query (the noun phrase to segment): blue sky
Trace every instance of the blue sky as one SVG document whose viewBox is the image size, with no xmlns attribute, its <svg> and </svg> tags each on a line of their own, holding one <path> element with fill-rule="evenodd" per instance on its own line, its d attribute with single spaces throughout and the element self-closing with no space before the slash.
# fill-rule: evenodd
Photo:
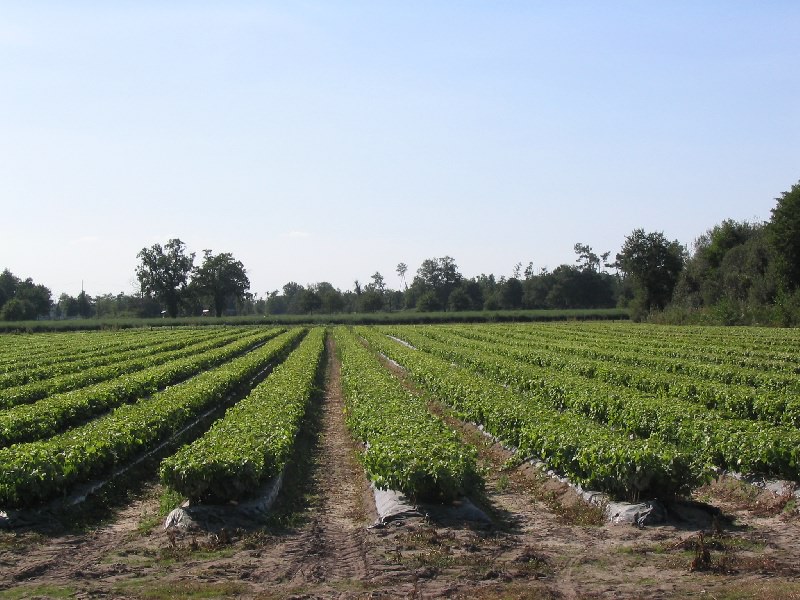
<svg viewBox="0 0 800 600">
<path fill-rule="evenodd" d="M 392 288 L 400 285 L 394 269 L 402 260 L 412 274 L 424 259 L 452 255 L 466 277 L 488 272 L 509 276 L 515 263 L 532 261 L 537 269 L 573 261 L 576 241 L 615 254 L 633 228 L 661 231 L 687 245 L 723 218 L 767 220 L 777 197 L 800 179 L 800 2 L 381 2 L 144 2 L 0 2 L 0 266 L 60 292 L 97 294 L 135 291 L 136 254 L 141 248 L 179 236 L 200 257 L 204 248 L 235 254 L 247 267 L 254 293 L 265 294 L 291 280 L 304 284 L 326 280 L 345 290 L 379 270 Z"/>
</svg>

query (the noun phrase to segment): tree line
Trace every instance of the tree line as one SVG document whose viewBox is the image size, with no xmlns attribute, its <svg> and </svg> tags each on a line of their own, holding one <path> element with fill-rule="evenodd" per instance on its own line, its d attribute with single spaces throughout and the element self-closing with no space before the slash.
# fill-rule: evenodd
<svg viewBox="0 0 800 600">
<path fill-rule="evenodd" d="M 351 289 L 342 291 L 326 281 L 305 285 L 292 281 L 260 298 L 252 293 L 244 265 L 231 254 L 204 250 L 199 266 L 180 238 L 140 250 L 136 275 L 141 288 L 137 294 L 107 294 L 91 298 L 83 292 L 76 297 L 63 294 L 53 304 L 49 288 L 18 278 L 6 269 L 0 276 L 0 318 L 7 320 L 31 319 L 43 316 L 66 317 L 176 316 L 210 314 L 328 314 L 408 310 L 427 311 L 477 311 L 486 310 L 628 308 L 633 318 L 672 322 L 773 323 L 787 325 L 800 324 L 800 182 L 777 198 L 769 221 L 756 223 L 725 220 L 697 238 L 691 252 L 677 240 L 670 240 L 662 233 L 636 229 L 628 235 L 612 261 L 610 251 L 597 254 L 587 243 L 574 244 L 575 261 L 549 270 L 515 264 L 510 277 L 483 274 L 469 278 L 463 276 L 453 256 L 426 258 L 408 283 L 408 265 L 402 262 L 395 267 L 400 285 L 393 290 L 377 270 L 366 282 L 355 280 Z"/>
</svg>

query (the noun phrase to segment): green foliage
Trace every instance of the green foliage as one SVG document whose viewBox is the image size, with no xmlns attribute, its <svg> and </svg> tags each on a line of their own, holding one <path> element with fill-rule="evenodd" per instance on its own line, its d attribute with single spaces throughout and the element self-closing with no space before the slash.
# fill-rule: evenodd
<svg viewBox="0 0 800 600">
<path fill-rule="evenodd" d="M 179 239 L 170 239 L 164 247 L 157 243 L 150 248 L 143 248 L 136 256 L 141 261 L 136 270 L 136 276 L 140 283 L 142 292 L 154 296 L 165 305 L 168 315 L 173 318 L 177 316 L 180 303 L 193 267 L 194 253 L 187 254 L 185 244 Z"/>
<path fill-rule="evenodd" d="M 230 409 L 204 436 L 161 463 L 160 473 L 162 481 L 191 499 L 221 502 L 238 499 L 254 491 L 261 482 L 282 472 L 287 463 L 313 391 L 323 352 L 325 333 L 324 328 L 315 328 L 305 339 L 297 349 L 243 400 Z"/>
<path fill-rule="evenodd" d="M 618 281 L 615 276 L 589 268 L 579 268 L 569 265 L 560 265 L 551 272 L 544 272 L 536 276 L 529 270 L 529 276 L 522 282 L 523 290 L 522 305 L 527 308 L 573 309 L 578 308 L 609 308 L 616 305 Z"/>
<path fill-rule="evenodd" d="M 384 298 L 381 292 L 376 289 L 368 289 L 363 292 L 360 298 L 360 307 L 364 312 L 373 313 L 381 310 L 384 306 Z"/>
<path fill-rule="evenodd" d="M 800 383 L 796 373 L 765 373 L 761 370 L 720 367 L 699 362 L 641 357 L 647 350 L 613 351 L 605 341 L 595 346 L 549 343 L 546 347 L 502 334 L 476 341 L 471 330 L 468 339 L 435 329 L 426 329 L 423 337 L 404 329 L 396 332 L 417 347 L 465 365 L 498 383 L 510 385 L 526 396 L 533 395 L 553 408 L 580 414 L 639 438 L 658 438 L 719 467 L 782 476 L 793 480 L 800 476 L 800 433 L 791 420 L 783 427 L 748 420 L 753 412 L 759 412 L 767 420 L 793 419 L 800 425 L 800 405 L 795 399 Z M 722 386 L 730 382 L 746 383 L 754 387 Z M 644 368 L 626 367 L 624 363 L 643 364 Z M 712 409 L 725 403 L 726 413 Z M 673 374 L 693 372 L 696 378 Z M 589 360 L 579 358 L 582 354 L 591 355 Z M 708 378 L 718 383 L 706 385 Z"/>
<path fill-rule="evenodd" d="M 50 290 L 44 286 L 35 284 L 30 278 L 21 280 L 12 274 L 9 270 L 5 269 L 0 275 L 0 320 L 9 321 L 32 320 L 48 314 L 52 303 Z"/>
<path fill-rule="evenodd" d="M 662 309 L 670 302 L 674 289 L 684 265 L 686 250 L 677 240 L 670 241 L 660 232 L 645 233 L 644 229 L 636 229 L 626 238 L 621 251 L 616 257 L 618 266 L 634 286 L 634 296 L 638 299 L 635 318 L 654 309 Z"/>
<path fill-rule="evenodd" d="M 366 444 L 363 460 L 368 476 L 378 488 L 396 489 L 418 500 L 448 501 L 483 485 L 477 470 L 475 449 L 462 444 L 456 433 L 429 412 L 424 400 L 410 392 L 378 362 L 377 358 L 361 345 L 354 335 L 343 328 L 335 328 L 334 334 L 342 365 L 342 386 L 346 404 L 346 422 L 353 435 Z"/>
<path fill-rule="evenodd" d="M 0 319 L 7 321 L 20 321 L 35 318 L 35 313 L 33 305 L 25 299 L 12 298 L 3 305 L 2 310 L 0 310 Z"/>
<path fill-rule="evenodd" d="M 179 349 L 194 343 L 199 343 L 224 334 L 216 328 L 210 328 L 206 331 L 182 329 L 157 332 L 143 329 L 119 333 L 111 337 L 96 333 L 89 335 L 71 335 L 29 336 L 4 353 L 0 343 L 0 390 L 6 388 L 80 372 L 86 369 L 108 365 L 167 351 Z M 41 346 L 35 342 L 46 340 L 48 344 Z"/>
<path fill-rule="evenodd" d="M 431 312 L 440 310 L 443 308 L 440 302 L 438 294 L 433 290 L 427 290 L 421 294 L 416 304 L 417 308 L 420 312 Z"/>
<path fill-rule="evenodd" d="M 448 299 L 448 308 L 452 311 L 464 311 L 472 309 L 472 303 L 470 298 L 462 287 L 455 288 Z"/>
<path fill-rule="evenodd" d="M 229 300 L 242 300 L 251 286 L 242 263 L 234 258 L 231 253 L 222 253 L 215 256 L 210 250 L 204 250 L 203 262 L 201 266 L 194 269 L 192 275 L 191 288 L 197 295 L 210 299 L 213 304 L 216 316 L 220 318 Z"/>
<path fill-rule="evenodd" d="M 0 507 L 30 506 L 66 492 L 75 484 L 103 474 L 117 466 L 122 465 L 177 433 L 204 412 L 217 405 L 267 365 L 283 356 L 302 331 L 295 329 L 280 336 L 253 351 L 222 366 L 205 372 L 179 385 L 175 385 L 132 404 L 124 405 L 86 424 L 45 440 L 19 444 L 0 449 Z"/>
<path fill-rule="evenodd" d="M 793 185 L 789 191 L 782 193 L 781 197 L 777 199 L 777 205 L 772 210 L 772 217 L 768 227 L 768 236 L 775 255 L 776 265 L 782 283 L 788 291 L 792 291 L 800 286 L 800 182 Z"/>
<path fill-rule="evenodd" d="M 773 301 L 777 287 L 764 225 L 727 220 L 708 231 L 695 242 L 695 249 L 680 277 L 674 293 L 674 304 L 687 308 L 709 307 L 716 322 L 729 325 L 741 323 L 745 313 L 753 307 L 767 305 Z"/>
<path fill-rule="evenodd" d="M 800 326 L 800 289 L 797 289 L 791 293 L 784 291 L 779 292 L 775 304 L 775 319 L 778 324 L 784 327 L 795 327 Z"/>
<path fill-rule="evenodd" d="M 69 392 L 52 395 L 32 404 L 16 406 L 0 413 L 0 447 L 48 437 L 122 404 L 139 399 L 196 374 L 202 370 L 216 366 L 277 335 L 281 330 L 274 330 L 222 336 L 205 343 L 191 345 L 185 349 L 160 354 L 105 368 L 89 369 L 83 373 L 95 373 L 96 378 L 106 378 L 112 380 Z M 13 389 L 3 391 L 4 402 L 19 402 L 21 394 L 15 393 Z M 49 381 L 43 381 L 41 386 L 22 386 L 24 391 L 46 389 Z M 54 384 L 50 389 L 57 389 Z"/>
<path fill-rule="evenodd" d="M 500 285 L 499 296 L 500 304 L 502 309 L 513 310 L 522 308 L 524 292 L 523 285 L 519 279 L 513 277 L 506 280 Z"/>
<path fill-rule="evenodd" d="M 83 291 L 75 298 L 64 293 L 58 298 L 57 311 L 60 316 L 90 318 L 94 313 L 94 304 L 92 298 Z"/>
<path fill-rule="evenodd" d="M 420 266 L 409 290 L 413 298 L 418 298 L 416 306 L 420 311 L 443 310 L 448 309 L 448 300 L 450 295 L 463 279 L 453 258 L 445 255 L 446 257 L 426 259 Z"/>
<path fill-rule="evenodd" d="M 488 431 L 525 455 L 540 458 L 552 468 L 566 474 L 577 483 L 621 497 L 636 498 L 643 494 L 670 496 L 687 490 L 706 478 L 707 468 L 694 460 L 691 454 L 679 451 L 673 445 L 657 440 L 630 440 L 627 436 L 597 424 L 583 416 L 560 412 L 552 407 L 544 397 L 532 390 L 522 398 L 516 393 L 503 387 L 508 379 L 482 375 L 454 365 L 450 360 L 463 358 L 463 353 L 457 348 L 444 359 L 427 352 L 435 347 L 407 329 L 391 330 L 413 344 L 419 342 L 422 349 L 412 350 L 377 333 L 360 330 L 377 348 L 406 367 L 417 382 L 452 407 L 461 418 L 482 424 Z"/>
</svg>

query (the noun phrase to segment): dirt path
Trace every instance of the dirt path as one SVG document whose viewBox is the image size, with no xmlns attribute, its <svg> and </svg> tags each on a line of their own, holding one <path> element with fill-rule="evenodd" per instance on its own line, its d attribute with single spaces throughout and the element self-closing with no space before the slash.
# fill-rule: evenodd
<svg viewBox="0 0 800 600">
<path fill-rule="evenodd" d="M 529 598 L 800 598 L 800 517 L 792 507 L 742 484 L 723 481 L 697 491 L 697 498 L 721 508 L 728 517 L 717 530 L 708 529 L 696 571 L 689 570 L 697 556 L 698 528 L 680 523 L 642 529 L 598 523 L 598 512 L 582 503 L 570 489 L 545 477 L 528 465 L 515 465 L 509 452 L 482 435 L 476 428 L 453 418 L 442 405 L 430 404 L 469 443 L 477 447 L 487 483 L 484 494 L 474 499 L 489 514 L 492 523 L 465 521 L 444 510 L 373 529 L 377 515 L 355 444 L 346 431 L 338 365 L 329 339 L 324 393 L 314 402 L 273 516 L 265 522 L 242 523 L 241 527 L 168 535 L 160 524 L 164 491 L 152 477 L 100 523 L 45 523 L 34 529 L 0 533 L 0 599 L 30 597 L 125 598 Z"/>
<path fill-rule="evenodd" d="M 344 421 L 344 405 L 341 393 L 339 364 L 334 358 L 334 351 L 330 338 L 328 342 L 324 400 L 320 408 L 321 423 L 318 442 L 313 450 L 314 462 L 311 474 L 311 487 L 312 499 L 307 522 L 298 535 L 288 541 L 280 551 L 263 562 L 258 572 L 268 577 L 276 572 L 280 573 L 278 580 L 286 582 L 288 592 L 293 586 L 298 593 L 312 584 L 317 593 L 332 593 L 334 584 L 340 588 L 358 587 L 369 578 L 365 545 L 367 526 L 374 518 L 374 506 L 368 506 L 368 485 L 363 472 L 356 458 L 356 450 L 347 433 Z"/>
</svg>

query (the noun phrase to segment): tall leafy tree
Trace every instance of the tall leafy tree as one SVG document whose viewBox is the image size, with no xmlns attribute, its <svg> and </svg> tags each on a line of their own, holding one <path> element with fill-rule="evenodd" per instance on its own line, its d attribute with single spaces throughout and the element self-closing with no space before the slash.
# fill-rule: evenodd
<svg viewBox="0 0 800 600">
<path fill-rule="evenodd" d="M 217 317 L 221 316 L 228 302 L 233 299 L 243 301 L 250 287 L 250 283 L 243 265 L 241 261 L 235 259 L 231 253 L 222 253 L 215 256 L 211 250 L 204 250 L 203 264 L 193 270 L 192 285 L 200 295 L 209 298 L 213 303 L 215 313 Z"/>
<path fill-rule="evenodd" d="M 311 287 L 304 288 L 300 295 L 299 301 L 301 309 L 304 314 L 312 314 L 314 310 L 317 310 L 322 307 L 322 300 L 316 291 Z"/>
<path fill-rule="evenodd" d="M 14 275 L 10 270 L 6 268 L 0 274 L 0 309 L 10 300 L 14 297 L 17 287 L 20 282 L 19 278 Z"/>
<path fill-rule="evenodd" d="M 765 303 L 774 295 L 774 279 L 765 238 L 765 225 L 760 223 L 739 222 L 728 219 L 710 229 L 695 241 L 693 253 L 688 260 L 675 289 L 673 301 L 682 306 L 693 308 L 714 305 L 721 301 Z"/>
<path fill-rule="evenodd" d="M 9 270 L 5 269 L 0 275 L 0 318 L 11 321 L 18 320 L 32 320 L 42 316 L 48 315 L 52 304 L 50 289 L 41 284 L 35 284 L 31 278 L 22 280 L 12 274 Z"/>
<path fill-rule="evenodd" d="M 581 271 L 587 271 L 600 272 L 601 266 L 607 266 L 607 262 L 611 252 L 606 252 L 598 256 L 592 250 L 591 246 L 579 243 L 574 244 L 574 251 L 578 257 L 576 260 Z"/>
<path fill-rule="evenodd" d="M 341 292 L 337 289 L 333 287 L 331 283 L 323 281 L 316 284 L 314 288 L 322 303 L 320 308 L 323 313 L 328 314 L 340 313 L 344 309 L 345 303 L 344 298 Z"/>
<path fill-rule="evenodd" d="M 783 193 L 777 200 L 777 204 L 772 210 L 772 218 L 768 225 L 769 240 L 774 252 L 777 271 L 784 287 L 791 291 L 800 287 L 800 181 L 788 191 Z"/>
<path fill-rule="evenodd" d="M 507 280 L 503 281 L 499 290 L 499 300 L 500 304 L 503 309 L 512 310 L 521 308 L 524 294 L 524 289 L 520 280 L 516 277 L 512 277 Z"/>
<path fill-rule="evenodd" d="M 635 229 L 625 240 L 621 252 L 617 254 L 617 265 L 629 282 L 633 285 L 636 312 L 647 312 L 653 309 L 663 309 L 669 302 L 685 262 L 686 250 L 677 240 L 669 241 L 662 232 L 647 233 L 642 229 Z"/>
<path fill-rule="evenodd" d="M 136 274 L 141 286 L 142 293 L 155 298 L 164 305 L 169 316 L 176 317 L 181 300 L 186 288 L 193 265 L 195 253 L 187 253 L 185 244 L 179 238 L 169 239 L 165 246 L 156 244 L 149 248 L 143 248 L 136 256 L 141 261 L 136 270 Z"/>
<path fill-rule="evenodd" d="M 15 298 L 28 303 L 31 308 L 25 318 L 30 319 L 34 319 L 40 316 L 48 315 L 52 305 L 51 294 L 51 290 L 45 286 L 40 284 L 35 284 L 30 277 L 19 283 L 16 290 Z"/>
<path fill-rule="evenodd" d="M 403 261 L 396 266 L 396 272 L 400 278 L 403 285 L 406 290 L 409 289 L 405 279 L 405 275 L 408 268 L 407 266 Z"/>
<path fill-rule="evenodd" d="M 432 302 L 430 298 L 426 298 L 424 306 L 429 307 L 436 305 L 435 310 L 447 307 L 450 294 L 459 285 L 463 278 L 453 258 L 446 256 L 439 258 L 426 259 L 419 268 L 411 286 L 410 292 L 420 299 L 428 292 L 433 292 L 436 301 Z M 418 304 L 419 310 L 427 310 Z"/>
</svg>

